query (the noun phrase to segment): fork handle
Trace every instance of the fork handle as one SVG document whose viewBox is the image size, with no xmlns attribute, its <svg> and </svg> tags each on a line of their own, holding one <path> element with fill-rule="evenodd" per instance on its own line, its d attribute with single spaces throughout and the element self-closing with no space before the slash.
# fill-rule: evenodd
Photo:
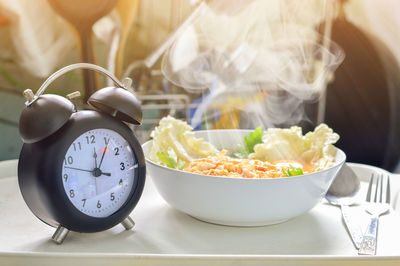
<svg viewBox="0 0 400 266">
<path fill-rule="evenodd" d="M 376 253 L 377 239 L 377 233 L 378 229 L 379 219 L 378 217 L 372 217 L 363 238 L 358 254 L 361 255 L 375 255 Z"/>
</svg>

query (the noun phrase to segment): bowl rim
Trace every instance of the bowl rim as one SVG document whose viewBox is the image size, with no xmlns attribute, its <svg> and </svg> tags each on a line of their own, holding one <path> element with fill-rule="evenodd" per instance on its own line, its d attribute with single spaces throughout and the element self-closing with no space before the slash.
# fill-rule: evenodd
<svg viewBox="0 0 400 266">
<path fill-rule="evenodd" d="M 335 146 L 337 152 L 342 153 L 343 157 L 342 161 L 337 162 L 335 161 L 333 166 L 316 172 L 301 175 L 285 177 L 265 178 L 249 178 L 237 177 L 221 176 L 206 175 L 183 171 L 182 170 L 170 168 L 166 166 L 161 165 L 152 161 L 147 157 L 147 153 L 145 153 L 145 158 L 146 162 L 154 166 L 162 169 L 171 171 L 180 172 L 198 177 L 207 178 L 220 179 L 237 180 L 258 180 L 251 182 L 261 182 L 259 180 L 284 180 L 299 179 L 306 178 L 310 176 L 329 171 L 333 168 L 343 164 L 346 162 L 347 157 L 344 151 L 340 149 Z M 199 130 L 193 131 L 194 133 L 201 132 L 206 132 L 213 131 L 211 132 L 222 131 L 235 131 L 252 132 L 255 130 L 247 129 L 217 129 L 215 130 Z M 141 145 L 143 150 L 147 146 L 151 145 L 153 140 L 151 139 Z M 266 181 L 271 183 L 272 181 Z M 244 182 L 250 182 L 246 181 Z"/>
</svg>

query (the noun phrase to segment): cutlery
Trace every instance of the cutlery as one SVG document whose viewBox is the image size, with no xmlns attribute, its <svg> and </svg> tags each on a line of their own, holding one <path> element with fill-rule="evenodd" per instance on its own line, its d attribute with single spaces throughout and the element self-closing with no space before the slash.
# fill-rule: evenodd
<svg viewBox="0 0 400 266">
<path fill-rule="evenodd" d="M 369 184 L 368 189 L 366 200 L 365 211 L 371 215 L 370 222 L 364 235 L 358 254 L 361 255 L 376 255 L 377 239 L 378 229 L 379 217 L 389 212 L 390 208 L 390 181 L 388 175 L 384 178 L 384 174 L 372 174 Z M 376 175 L 376 182 L 375 189 L 373 194 L 373 189 L 375 177 Z M 384 179 L 386 180 L 386 188 L 384 191 Z M 383 198 L 383 194 L 386 194 L 384 200 Z"/>
<path fill-rule="evenodd" d="M 349 214 L 350 206 L 356 202 L 356 198 L 360 190 L 360 182 L 358 178 L 352 169 L 345 163 L 337 175 L 329 189 L 325 197 L 330 204 L 340 207 L 342 215 L 344 222 L 353 242 L 354 246 L 358 249 L 360 248 L 363 235 L 360 225 L 354 223 Z"/>
</svg>

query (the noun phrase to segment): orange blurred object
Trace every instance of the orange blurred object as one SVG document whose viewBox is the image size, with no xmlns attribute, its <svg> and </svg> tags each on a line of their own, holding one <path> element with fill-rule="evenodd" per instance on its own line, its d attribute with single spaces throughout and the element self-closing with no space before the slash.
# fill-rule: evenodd
<svg viewBox="0 0 400 266">
<path fill-rule="evenodd" d="M 8 24 L 9 24 L 9 20 L 5 17 L 1 15 L 0 16 L 0 26 L 4 26 Z"/>
<path fill-rule="evenodd" d="M 115 63 L 116 65 L 115 73 L 117 77 L 121 77 L 123 65 L 123 61 L 125 54 L 125 48 L 126 44 L 135 16 L 137 13 L 138 6 L 139 4 L 139 0 L 118 0 L 116 7 L 117 11 L 120 16 L 122 24 L 122 34 L 119 45 Z"/>
</svg>

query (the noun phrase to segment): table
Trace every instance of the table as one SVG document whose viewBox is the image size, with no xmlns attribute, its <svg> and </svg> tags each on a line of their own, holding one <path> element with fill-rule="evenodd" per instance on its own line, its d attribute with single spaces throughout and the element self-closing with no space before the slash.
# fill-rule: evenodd
<svg viewBox="0 0 400 266">
<path fill-rule="evenodd" d="M 390 214 L 381 217 L 377 256 L 358 256 L 347 233 L 342 221 L 339 208 L 323 202 L 307 213 L 281 224 L 261 227 L 233 227 L 210 224 L 195 219 L 168 206 L 157 192 L 149 176 L 147 179 L 143 196 L 131 215 L 137 224 L 132 231 L 127 231 L 120 225 L 104 232 L 88 234 L 71 232 L 62 245 L 56 245 L 50 239 L 55 229 L 41 222 L 29 211 L 20 194 L 17 182 L 17 160 L 0 162 L 0 265 L 71 265 L 75 264 L 96 265 L 206 265 L 214 264 L 223 265 L 352 265 L 357 265 L 361 262 L 365 265 L 400 265 L 400 213 L 400 175 L 392 175 L 391 181 L 392 185 L 393 209 Z M 362 189 L 366 190 L 366 181 L 374 167 L 356 164 L 350 165 L 362 180 Z M 366 214 L 360 207 L 351 207 L 359 219 L 365 221 Z"/>
</svg>

